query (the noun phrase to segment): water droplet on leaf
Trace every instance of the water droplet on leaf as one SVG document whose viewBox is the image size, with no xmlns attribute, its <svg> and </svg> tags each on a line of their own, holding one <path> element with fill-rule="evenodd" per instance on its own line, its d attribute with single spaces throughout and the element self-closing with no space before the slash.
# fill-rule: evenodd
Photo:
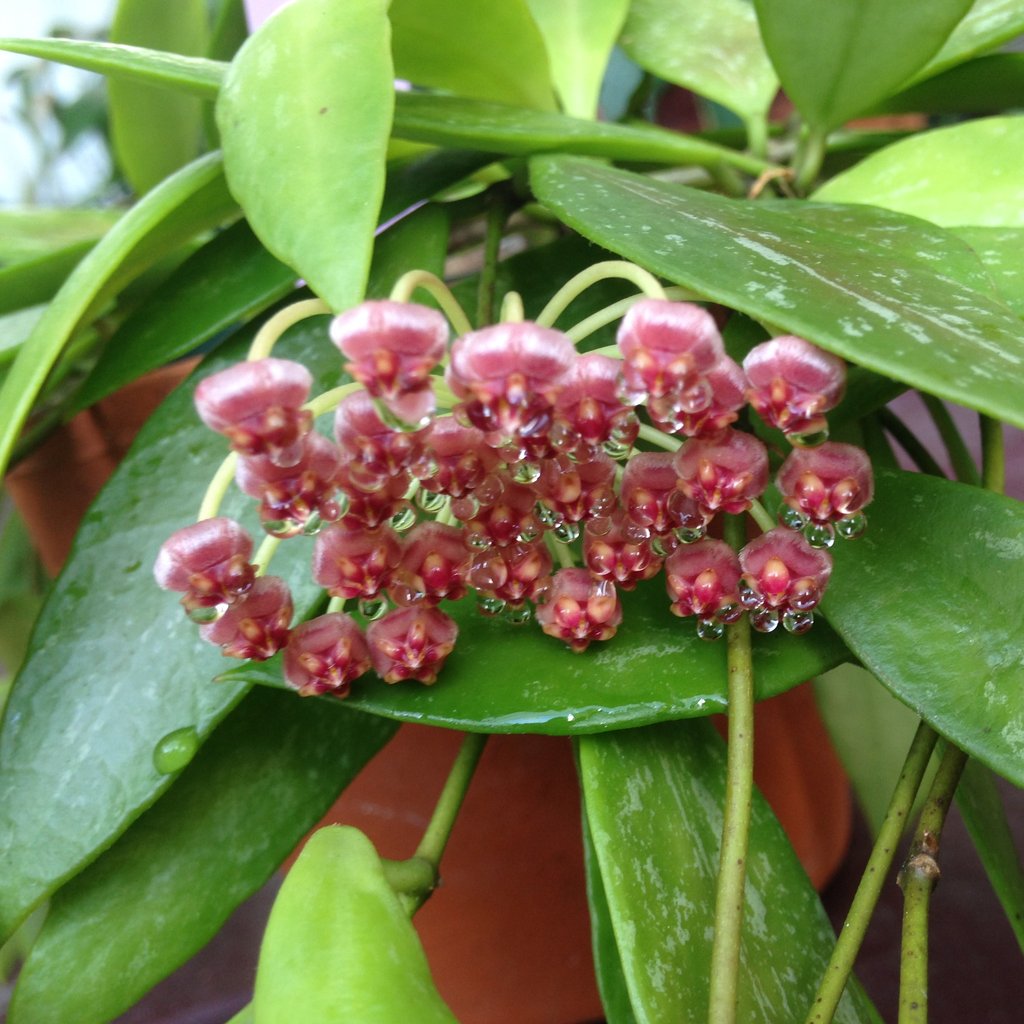
<svg viewBox="0 0 1024 1024">
<path fill-rule="evenodd" d="M 199 747 L 199 737 L 195 727 L 187 726 L 172 731 L 159 740 L 153 750 L 153 765 L 160 774 L 167 775 L 180 771 L 191 761 Z"/>
</svg>

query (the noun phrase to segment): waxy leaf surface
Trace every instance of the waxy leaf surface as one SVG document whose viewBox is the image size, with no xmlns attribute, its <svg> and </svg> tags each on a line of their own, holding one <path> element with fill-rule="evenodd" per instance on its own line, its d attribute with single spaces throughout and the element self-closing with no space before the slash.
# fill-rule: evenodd
<svg viewBox="0 0 1024 1024">
<path fill-rule="evenodd" d="M 0 210 L 0 266 L 47 255 L 71 245 L 96 242 L 113 224 L 119 215 L 116 211 L 96 209 L 70 209 L 25 208 Z"/>
<path fill-rule="evenodd" d="M 356 774 L 396 730 L 393 724 L 318 702 L 262 689 L 250 693 L 217 729 L 165 795 L 105 853 L 58 892 L 18 982 L 10 1021 L 60 1021 L 64 1024 L 102 1024 L 130 1007 L 150 988 L 208 942 L 234 908 L 262 885 Z"/>
<path fill-rule="evenodd" d="M 960 63 L 978 54 L 995 48 L 1019 35 L 1024 29 L 1024 10 L 1018 0 L 975 0 L 968 12 L 956 26 L 939 51 L 915 77 L 921 79 Z"/>
<path fill-rule="evenodd" d="M 1001 302 L 944 274 L 940 266 L 928 267 L 871 242 L 877 222 L 873 211 L 866 215 L 869 228 L 863 239 L 853 232 L 853 217 L 844 217 L 842 232 L 802 222 L 771 206 L 722 198 L 573 157 L 544 156 L 531 161 L 533 186 L 541 200 L 569 225 L 592 240 L 713 301 L 744 312 L 780 333 L 795 333 L 865 368 L 1024 427 L 1024 410 L 1017 396 L 1024 387 L 1024 326 Z"/>
<path fill-rule="evenodd" d="M 633 1010 L 639 1024 L 702 1024 L 706 1021 L 715 896 L 725 787 L 725 749 L 710 723 L 693 721 L 672 723 L 580 739 L 578 748 L 585 807 Z M 800 1024 L 810 1007 L 835 939 L 828 918 L 773 813 L 755 792 L 748 855 L 737 1019 L 749 1024 Z M 846 1024 L 878 1020 L 866 997 L 855 988 L 844 996 L 835 1019 Z"/>
<path fill-rule="evenodd" d="M 969 228 L 956 228 L 954 233 L 973 249 L 992 280 L 1000 297 L 1018 316 L 1024 317 L 1024 228 Z"/>
</svg>

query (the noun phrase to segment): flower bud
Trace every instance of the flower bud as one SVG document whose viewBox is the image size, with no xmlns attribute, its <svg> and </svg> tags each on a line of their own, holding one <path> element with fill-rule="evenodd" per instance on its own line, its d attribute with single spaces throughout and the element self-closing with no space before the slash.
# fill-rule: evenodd
<svg viewBox="0 0 1024 1024">
<path fill-rule="evenodd" d="M 296 689 L 301 696 L 316 696 L 329 693 L 341 699 L 349 694 L 351 682 L 370 669 L 369 648 L 353 617 L 342 613 L 328 613 L 302 623 L 292 630 L 284 654 L 283 670 L 288 685 Z"/>
<path fill-rule="evenodd" d="M 240 659 L 267 660 L 287 642 L 293 610 L 293 603 L 288 586 L 282 579 L 272 576 L 264 576 L 256 579 L 251 588 L 215 621 L 201 626 L 200 633 L 204 640 L 221 647 L 223 655 Z"/>
<path fill-rule="evenodd" d="M 613 636 L 622 620 L 622 609 L 613 583 L 608 579 L 595 580 L 585 568 L 564 568 L 554 575 L 545 603 L 537 607 L 536 618 L 545 633 L 564 641 L 577 653 L 583 652 L 592 641 L 606 640 Z"/>
<path fill-rule="evenodd" d="M 395 610 L 369 624 L 366 634 L 374 670 L 386 683 L 394 683 L 409 679 L 415 679 L 425 684 L 432 684 L 456 642 L 458 627 L 452 619 L 437 609 L 417 606 Z"/>
</svg>

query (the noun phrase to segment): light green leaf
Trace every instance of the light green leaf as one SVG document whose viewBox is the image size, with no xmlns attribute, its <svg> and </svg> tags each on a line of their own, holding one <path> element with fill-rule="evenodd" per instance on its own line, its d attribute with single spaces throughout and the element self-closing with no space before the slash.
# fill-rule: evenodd
<svg viewBox="0 0 1024 1024">
<path fill-rule="evenodd" d="M 922 79 L 968 59 L 1014 38 L 1024 31 L 1024 9 L 1019 0 L 975 0 L 968 12 L 955 28 L 939 51 L 917 75 L 915 79 Z"/>
<path fill-rule="evenodd" d="M 105 853 L 55 895 L 42 930 L 18 979 L 10 1021 L 59 1021 L 63 1024 L 104 1024 L 133 1005 L 145 992 L 208 942 L 239 903 L 258 889 L 330 806 L 333 800 L 395 731 L 394 725 L 322 703 L 262 690 L 251 693 L 215 731 L 166 794 Z"/>
<path fill-rule="evenodd" d="M 765 46 L 788 96 L 810 125 L 820 130 L 836 127 L 892 92 L 935 55 L 970 6 L 971 0 L 933 0 L 926 4 L 893 3 L 889 0 L 833 0 L 825 6 L 817 0 L 754 0 Z"/>
<path fill-rule="evenodd" d="M 45 311 L 45 305 L 41 304 L 24 308 L 11 313 L 0 314 L 0 366 L 7 366 L 35 328 Z"/>
<path fill-rule="evenodd" d="M 316 0 L 298 0 L 276 13 L 247 41 L 233 61 L 216 107 L 228 181 L 255 233 L 271 253 L 294 269 L 332 307 L 340 311 L 361 298 L 369 269 L 373 235 L 384 186 L 386 144 L 390 130 L 393 90 L 385 0 L 350 0 L 344 4 L 324 4 Z"/>
<path fill-rule="evenodd" d="M 762 43 L 758 24 L 752 4 L 743 0 L 633 0 L 621 41 L 623 48 L 640 66 L 666 80 L 690 89 L 729 108 L 746 120 L 764 117 L 778 87 L 778 81 Z"/>
<path fill-rule="evenodd" d="M 114 77 L 108 83 L 111 140 L 116 161 L 128 181 L 139 194 L 145 192 L 199 154 L 202 126 L 202 110 L 198 98 Z M 147 46 L 158 43 L 161 49 L 191 56 L 204 54 L 208 35 L 205 0 L 184 0 L 171 4 L 156 0 L 119 0 L 111 29 L 111 41 L 116 44 Z"/>
<path fill-rule="evenodd" d="M 954 233 L 975 251 L 994 283 L 998 293 L 1005 303 L 1019 316 L 1024 317 L 1024 228 L 997 228 L 970 227 L 954 229 Z"/>
<path fill-rule="evenodd" d="M 543 110 L 554 110 L 555 104 L 544 41 L 525 0 L 392 0 L 388 13 L 393 27 L 393 48 L 396 76 L 419 86 L 429 87 L 471 98 L 501 102 Z"/>
<path fill-rule="evenodd" d="M 1018 158 L 1024 146 L 1024 116 L 1006 116 L 980 119 L 921 133 L 887 147 L 822 185 L 812 197 L 818 201 L 870 204 L 917 216 L 943 226 L 1024 227 L 1024 163 Z"/>
<path fill-rule="evenodd" d="M 1024 427 L 1024 409 L 1015 396 L 1024 388 L 1024 327 L 1001 303 L 946 276 L 940 264 L 932 268 L 903 256 L 903 245 L 887 249 L 874 243 L 876 216 L 868 211 L 864 238 L 854 231 L 852 220 L 844 216 L 842 233 L 805 223 L 757 203 L 731 200 L 571 157 L 538 157 L 531 162 L 531 180 L 538 197 L 564 221 L 590 239 L 707 298 L 739 310 L 780 332 L 801 335 L 867 369 Z M 909 238 L 916 238 L 916 221 L 905 226 Z"/>
<path fill-rule="evenodd" d="M 621 29 L 630 5 L 629 0 L 526 0 L 528 8 L 540 31 L 547 52 L 552 80 L 563 110 L 574 117 L 593 119 L 597 118 L 599 93 L 610 54 Z"/>
<path fill-rule="evenodd" d="M 112 226 L 119 216 L 119 211 L 102 209 L 61 209 L 25 208 L 0 210 L 0 264 L 7 264 L 44 256 L 69 246 L 95 242 Z"/>
<path fill-rule="evenodd" d="M 0 313 L 5 313 L 44 303 L 53 297 L 70 274 L 90 249 L 93 243 L 83 241 L 64 247 L 53 252 L 28 259 L 0 268 Z"/>
<path fill-rule="evenodd" d="M 725 750 L 709 722 L 678 722 L 580 739 L 578 749 L 585 806 L 631 1000 L 638 1024 L 702 1024 L 706 1022 L 715 894 L 725 783 Z M 750 836 L 739 985 L 738 1019 L 747 1024 L 800 1024 L 806 1017 L 835 939 L 828 918 L 775 817 L 759 794 L 755 794 Z M 866 997 L 854 986 L 844 996 L 835 1019 L 846 1024 L 879 1020 Z"/>
</svg>

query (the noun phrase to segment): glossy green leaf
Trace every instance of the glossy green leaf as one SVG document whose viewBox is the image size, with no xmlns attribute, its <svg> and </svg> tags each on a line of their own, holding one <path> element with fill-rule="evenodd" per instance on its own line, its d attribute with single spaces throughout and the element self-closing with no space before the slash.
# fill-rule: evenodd
<svg viewBox="0 0 1024 1024">
<path fill-rule="evenodd" d="M 285 1024 L 294 1020 L 322 1024 L 396 1024 L 402 1020 L 422 1024 L 457 1024 L 435 988 L 419 939 L 403 907 L 386 880 L 379 856 L 368 838 L 352 827 L 328 826 L 313 834 L 286 878 L 274 904 L 261 947 L 253 1003 L 253 1024 Z"/>
<path fill-rule="evenodd" d="M 1024 166 L 1018 157 L 1024 145 L 1024 115 L 980 119 L 924 132 L 887 147 L 824 184 L 814 195 L 814 200 L 845 203 L 866 203 L 918 216 L 943 226 L 1024 227 Z"/>
<path fill-rule="evenodd" d="M 670 614 L 662 582 L 656 579 L 623 596 L 624 620 L 615 638 L 577 655 L 532 624 L 520 627 L 480 615 L 471 598 L 445 609 L 458 622 L 461 635 L 436 684 L 428 688 L 417 684 L 386 686 L 370 674 L 354 685 L 350 703 L 357 708 L 388 717 L 474 731 L 576 734 L 720 712 L 726 705 L 725 647 L 699 640 L 691 623 Z M 754 654 L 759 698 L 773 696 L 849 657 L 827 628 L 813 631 L 800 641 L 779 634 L 756 638 Z M 280 671 L 272 661 L 264 665 L 248 664 L 233 671 L 231 677 L 280 687 Z"/>
<path fill-rule="evenodd" d="M 1024 10 L 1018 0 L 975 0 L 968 12 L 955 28 L 939 51 L 918 74 L 917 78 L 927 77 L 1011 40 L 1024 31 Z"/>
<path fill-rule="evenodd" d="M 248 36 L 244 0 L 217 0 L 213 7 L 209 40 L 205 55 L 212 60 L 230 61 Z"/>
<path fill-rule="evenodd" d="M 1024 503 L 934 477 L 886 472 L 877 474 L 875 501 L 868 511 L 869 530 L 858 542 L 834 546 L 835 569 L 821 609 L 864 665 L 890 690 L 949 739 L 1018 785 L 1024 785 L 1024 689 L 1020 684 L 1024 655 L 1021 639 L 1024 622 Z"/>
<path fill-rule="evenodd" d="M 89 242 L 78 242 L 44 255 L 40 255 L 0 268 L 0 314 L 10 312 L 46 302 L 55 295 L 63 283 L 93 245 Z"/>
<path fill-rule="evenodd" d="M 34 39 L 0 38 L 0 49 L 65 64 L 110 76 L 127 76 L 211 99 L 216 97 L 228 68 L 227 63 L 196 57 L 189 57 L 163 51 L 127 45 L 67 39 Z"/>
<path fill-rule="evenodd" d="M 993 281 L 997 292 L 1006 304 L 1019 316 L 1024 317 L 1024 228 L 998 228 L 971 227 L 954 229 L 954 233 L 974 250 Z"/>
<path fill-rule="evenodd" d="M 94 243 L 117 221 L 120 212 L 102 209 L 26 209 L 0 210 L 0 264 L 14 263 L 48 255 L 70 246 Z"/>
<path fill-rule="evenodd" d="M 0 315 L 0 366 L 7 366 L 30 335 L 45 311 L 45 306 L 41 304 Z"/>
<path fill-rule="evenodd" d="M 396 730 L 392 724 L 321 703 L 263 690 L 254 692 L 219 726 L 167 793 L 109 850 L 56 894 L 42 930 L 21 973 L 11 1010 L 10 1023 L 50 1020 L 70 1024 L 102 1024 L 128 1008 L 149 989 L 209 941 L 236 906 L 258 889 L 328 808 L 337 795 Z"/>
<path fill-rule="evenodd" d="M 580 739 L 578 748 L 585 805 L 633 1008 L 639 1024 L 702 1024 L 706 1021 L 715 893 L 725 785 L 725 747 L 708 722 L 678 722 Z M 805 1018 L 835 940 L 827 916 L 776 819 L 762 798 L 755 793 L 750 835 L 737 1019 L 747 1024 L 798 1024 Z M 835 1019 L 840 1022 L 879 1020 L 867 1000 L 858 990 L 847 989 Z"/>
<path fill-rule="evenodd" d="M 920 112 L 929 114 L 958 113 L 982 114 L 1018 106 L 1024 87 L 1024 53 L 1001 53 L 977 58 L 919 82 L 884 100 L 873 109 L 878 113 Z"/>
<path fill-rule="evenodd" d="M 933 0 L 926 5 L 892 3 L 888 0 L 833 0 L 826 7 L 816 0 L 754 0 L 765 46 L 786 93 L 806 120 L 819 131 L 839 125 L 892 92 L 936 54 L 970 6 L 972 0 Z"/>
<path fill-rule="evenodd" d="M 75 408 L 85 408 L 148 371 L 187 354 L 222 331 L 246 321 L 294 289 L 295 273 L 264 250 L 243 220 L 217 236 L 186 260 L 147 302 L 136 309 L 112 336 L 99 360 L 75 401 Z"/>
<path fill-rule="evenodd" d="M 622 47 L 638 65 L 666 80 L 690 89 L 727 107 L 746 119 L 764 117 L 779 86 L 763 45 L 755 13 L 751 4 L 741 0 L 633 0 L 621 40 Z"/>
<path fill-rule="evenodd" d="M 988 768 L 974 760 L 969 760 L 957 788 L 956 797 L 958 807 L 994 890 L 1005 912 L 1019 944 L 1024 952 L 1024 869 L 1010 829 L 1005 808 L 995 779 Z"/>
<path fill-rule="evenodd" d="M 492 103 L 415 93 L 399 93 L 396 97 L 394 133 L 400 138 L 447 146 L 461 147 L 512 155 L 522 155 L 547 151 L 576 153 L 630 161 L 711 166 L 722 163 L 756 174 L 768 166 L 765 162 L 704 140 L 648 125 L 623 125 L 585 121 L 550 112 L 525 110 Z"/>
<path fill-rule="evenodd" d="M 396 76 L 419 86 L 430 87 L 458 95 L 545 110 L 554 109 L 555 103 L 544 40 L 524 0 L 392 0 L 388 11 L 393 29 L 393 48 Z"/>
<path fill-rule="evenodd" d="M 28 344 L 21 350 L 0 392 L 0 475 L 7 464 L 11 451 L 34 400 L 66 342 L 83 318 L 119 288 L 140 275 L 149 265 L 199 232 L 227 219 L 236 207 L 226 190 L 219 159 L 211 154 L 175 174 L 128 211 L 76 267 L 41 319 Z"/>
<path fill-rule="evenodd" d="M 361 298 L 369 269 L 374 229 L 383 191 L 385 152 L 390 129 L 393 91 L 385 0 L 351 0 L 343 4 L 324 4 L 316 0 L 296 0 L 267 21 L 242 47 L 232 64 L 218 100 L 217 116 L 229 184 L 256 234 L 271 253 L 293 268 L 333 309 L 346 309 Z"/>
<path fill-rule="evenodd" d="M 198 98 L 162 88 L 114 77 L 107 84 L 112 149 L 117 163 L 128 182 L 139 193 L 145 192 L 199 154 L 203 115 Z M 208 34 L 205 0 L 182 0 L 170 5 L 157 0 L 119 0 L 110 31 L 112 43 L 147 47 L 158 44 L 161 49 L 196 57 L 205 52 Z"/>
<path fill-rule="evenodd" d="M 574 117 L 596 119 L 598 112 L 598 99 L 604 75 L 613 46 L 618 37 L 630 5 L 629 0 L 526 0 L 526 4 L 541 34 L 548 57 L 551 79 L 563 110 Z"/>
<path fill-rule="evenodd" d="M 941 268 L 929 269 L 853 234 L 849 218 L 843 233 L 800 223 L 799 218 L 750 202 L 731 200 L 576 158 L 542 157 L 532 160 L 531 180 L 539 198 L 565 222 L 592 240 L 705 297 L 745 313 L 777 331 L 801 335 L 867 369 L 1024 427 L 1024 410 L 1015 395 L 1024 387 L 1024 328 L 1001 303 L 944 275 Z M 877 223 L 869 212 L 867 224 Z"/>
</svg>

